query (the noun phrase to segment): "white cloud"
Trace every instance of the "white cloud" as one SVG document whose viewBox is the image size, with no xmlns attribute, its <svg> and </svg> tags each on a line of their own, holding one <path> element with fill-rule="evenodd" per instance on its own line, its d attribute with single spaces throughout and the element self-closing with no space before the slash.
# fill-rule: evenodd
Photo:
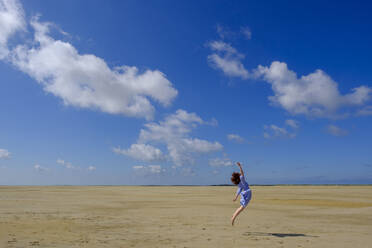
<svg viewBox="0 0 372 248">
<path fill-rule="evenodd" d="M 57 162 L 59 164 L 64 165 L 65 163 L 65 161 L 61 159 L 57 159 L 56 163 Z"/>
<path fill-rule="evenodd" d="M 116 153 L 125 155 L 133 158 L 139 160 L 151 162 L 157 161 L 161 161 L 165 160 L 165 156 L 163 154 L 161 150 L 153 146 L 146 144 L 132 144 L 130 148 L 125 150 L 126 149 L 114 148 L 114 152 Z"/>
<path fill-rule="evenodd" d="M 364 107 L 358 111 L 356 115 L 363 116 L 365 116 L 372 115 L 372 106 L 366 106 Z"/>
<path fill-rule="evenodd" d="M 269 125 L 264 125 L 264 130 L 265 130 L 264 134 L 264 138 L 268 138 L 277 137 L 283 137 L 288 135 L 288 131 L 284 128 L 281 128 L 273 124 Z"/>
<path fill-rule="evenodd" d="M 229 38 L 227 39 L 234 38 L 236 35 L 236 33 L 232 31 L 227 27 L 223 26 L 219 24 L 216 27 L 217 34 L 218 34 L 221 39 L 222 39 Z"/>
<path fill-rule="evenodd" d="M 228 140 L 237 142 L 238 143 L 242 143 L 244 142 L 244 138 L 243 138 L 240 136 L 236 134 L 228 134 L 227 136 Z"/>
<path fill-rule="evenodd" d="M 240 56 L 240 52 L 239 54 L 238 51 L 229 44 L 222 41 L 213 41 L 208 44 L 210 48 L 214 51 L 219 52 L 225 52 L 229 54 L 238 54 L 236 55 Z"/>
<path fill-rule="evenodd" d="M 212 118 L 211 121 L 204 121 L 204 124 L 212 126 L 218 126 L 218 121 L 214 118 Z"/>
<path fill-rule="evenodd" d="M 234 31 L 227 27 L 219 24 L 216 27 L 217 34 L 219 35 L 220 39 L 224 40 L 229 39 L 229 40 L 233 40 L 239 36 L 240 35 L 242 35 L 246 40 L 250 40 L 252 38 L 252 34 L 251 29 L 247 26 L 242 26 L 239 31 Z"/>
<path fill-rule="evenodd" d="M 136 171 L 141 172 L 141 173 L 146 175 L 149 174 L 160 174 L 165 172 L 166 170 L 159 165 L 150 165 L 146 166 L 140 165 L 139 165 L 131 167 Z"/>
<path fill-rule="evenodd" d="M 65 105 L 98 110 L 112 114 L 121 114 L 132 117 L 144 117 L 151 120 L 155 109 L 150 100 L 151 99 L 160 103 L 165 106 L 169 106 L 178 93 L 171 83 L 162 72 L 155 70 L 147 70 L 140 72 L 136 66 L 121 66 L 111 69 L 103 59 L 91 54 L 80 54 L 72 44 L 61 40 L 57 40 L 49 35 L 50 29 L 55 25 L 45 22 L 39 22 L 38 17 L 34 17 L 30 23 L 34 31 L 34 39 L 32 43 L 20 45 L 7 53 L 6 60 L 11 62 L 15 67 L 24 72 L 41 84 L 44 90 L 62 99 Z M 16 1 L 2 0 L 0 7 L 0 31 L 0 52 L 4 55 L 0 58 L 5 58 L 3 51 L 9 38 L 15 31 L 24 27 L 23 13 L 20 4 Z"/>
<path fill-rule="evenodd" d="M 299 126 L 298 122 L 292 119 L 288 119 L 284 122 L 287 123 L 285 124 L 295 129 L 299 128 Z"/>
<path fill-rule="evenodd" d="M 273 124 L 269 125 L 264 125 L 264 135 L 263 133 L 264 138 L 268 139 L 273 138 L 283 137 L 292 138 L 296 137 L 297 133 L 298 132 L 296 132 L 299 127 L 299 125 L 297 121 L 290 119 L 289 119 L 285 121 L 285 124 L 290 127 L 289 131 L 287 128 L 278 126 Z"/>
<path fill-rule="evenodd" d="M 71 162 L 67 162 L 67 161 L 61 159 L 57 159 L 57 161 L 56 162 L 67 169 L 74 170 L 82 171 L 83 170 L 82 167 L 73 165 L 72 164 Z M 85 170 L 92 171 L 96 170 L 96 167 L 94 166 L 88 166 Z"/>
<path fill-rule="evenodd" d="M 365 104 L 371 97 L 372 89 L 365 86 L 354 88 L 352 93 L 341 95 L 338 89 L 338 84 L 324 72 L 319 70 L 302 77 L 298 78 L 295 72 L 288 69 L 286 63 L 275 61 L 269 67 L 263 66 L 259 66 L 255 73 L 257 77 L 263 77 L 264 80 L 271 84 L 274 95 L 269 97 L 270 102 L 275 105 L 280 106 L 292 114 L 302 114 L 313 117 L 341 117 L 337 112 L 342 106 L 359 106 Z"/>
<path fill-rule="evenodd" d="M 0 0 L 0 59 L 4 58 L 9 54 L 8 45 L 8 39 L 19 30 L 24 30 L 26 25 L 24 18 L 24 13 L 22 7 L 18 1 L 10 0 Z"/>
<path fill-rule="evenodd" d="M 155 122 L 146 123 L 140 133 L 137 143 L 132 145 L 128 150 L 116 150 L 117 152 L 137 158 L 140 158 L 139 154 L 147 158 L 162 158 L 164 157 L 178 166 L 186 164 L 193 164 L 195 160 L 195 156 L 199 154 L 214 152 L 222 149 L 223 147 L 219 142 L 212 142 L 198 138 L 190 137 L 191 131 L 199 125 L 208 124 L 208 122 L 203 121 L 199 116 L 194 113 L 189 113 L 183 110 L 177 110 L 176 113 L 166 116 L 164 120 L 157 123 Z M 168 152 L 166 155 L 159 149 L 152 146 L 148 143 L 162 144 L 166 146 Z"/>
<path fill-rule="evenodd" d="M 216 142 L 209 142 L 209 141 L 196 138 L 186 138 L 182 140 L 183 142 L 183 144 L 182 144 L 189 152 L 200 153 L 208 153 L 213 151 L 217 151 L 222 149 L 222 145 L 220 143 Z"/>
<path fill-rule="evenodd" d="M 149 167 L 151 173 L 154 173 L 158 174 L 165 170 L 166 169 L 161 169 L 163 168 L 159 165 L 151 165 L 147 166 Z"/>
<path fill-rule="evenodd" d="M 229 44 L 223 41 L 212 41 L 208 45 L 214 53 L 208 56 L 208 61 L 213 68 L 220 70 L 227 76 L 232 77 L 239 77 L 242 79 L 262 79 L 271 85 L 274 95 L 269 97 L 270 103 L 284 109 L 295 116 L 300 114 L 315 118 L 323 117 L 328 118 L 336 118 L 347 117 L 351 112 L 341 112 L 341 108 L 348 108 L 353 107 L 362 109 L 356 110 L 356 115 L 370 115 L 372 111 L 370 107 L 361 108 L 371 99 L 372 93 L 372 88 L 367 86 L 361 86 L 353 88 L 351 92 L 347 94 L 341 94 L 338 88 L 338 83 L 334 81 L 331 77 L 321 70 L 299 77 L 295 72 L 288 69 L 286 63 L 277 61 L 273 61 L 269 67 L 260 65 L 255 69 L 250 71 L 245 68 L 242 62 L 244 55 L 240 53 L 233 47 Z M 241 27 L 241 33 L 245 34 L 248 39 L 252 37 L 249 27 Z M 221 27 L 217 27 L 217 31 L 221 38 L 224 38 L 224 29 Z"/>
<path fill-rule="evenodd" d="M 240 29 L 241 32 L 247 40 L 250 40 L 252 37 L 252 33 L 250 28 L 248 27 L 241 27 L 241 31 Z"/>
<path fill-rule="evenodd" d="M 194 113 L 189 113 L 183 110 L 177 110 L 175 114 L 170 115 L 165 118 L 165 120 L 155 124 L 154 122 L 145 124 L 145 128 L 141 130 L 139 139 L 140 143 L 151 142 L 166 144 L 169 158 L 178 166 L 188 163 L 194 163 L 193 155 L 198 154 L 207 153 L 220 150 L 223 148 L 221 144 L 217 142 L 211 142 L 196 138 L 189 137 L 190 132 L 198 125 L 206 123 L 198 116 Z"/>
<path fill-rule="evenodd" d="M 74 169 L 79 168 L 74 166 L 69 162 L 67 162 L 61 159 L 57 159 L 57 163 L 63 166 L 68 169 Z"/>
<path fill-rule="evenodd" d="M 209 165 L 212 166 L 216 167 L 227 166 L 232 166 L 233 164 L 233 163 L 230 159 L 226 158 L 213 158 L 215 159 L 210 159 L 209 161 Z"/>
<path fill-rule="evenodd" d="M 9 159 L 11 156 L 11 154 L 8 150 L 4 149 L 0 149 L 0 159 Z"/>
<path fill-rule="evenodd" d="M 49 169 L 38 164 L 35 164 L 34 167 L 35 170 L 39 172 L 48 171 Z"/>
<path fill-rule="evenodd" d="M 181 173 L 181 175 L 186 176 L 194 176 L 196 175 L 195 171 L 191 168 L 189 167 L 184 167 L 186 168 L 182 168 Z"/>
<path fill-rule="evenodd" d="M 344 136 L 348 135 L 348 131 L 337 126 L 333 125 L 328 125 L 327 128 L 327 132 L 332 135 L 335 136 L 339 136 L 337 137 Z"/>
<path fill-rule="evenodd" d="M 213 68 L 222 70 L 225 75 L 232 77 L 239 77 L 243 79 L 247 79 L 250 75 L 241 62 L 242 59 L 244 59 L 244 55 L 237 52 L 238 51 L 229 44 L 222 41 L 213 41 L 208 44 L 211 49 L 215 52 L 207 57 L 210 64 Z"/>
</svg>

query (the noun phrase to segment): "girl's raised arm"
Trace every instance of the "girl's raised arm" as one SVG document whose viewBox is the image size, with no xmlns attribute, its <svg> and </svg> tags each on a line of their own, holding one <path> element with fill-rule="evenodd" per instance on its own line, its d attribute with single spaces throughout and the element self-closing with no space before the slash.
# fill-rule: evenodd
<svg viewBox="0 0 372 248">
<path fill-rule="evenodd" d="M 241 177 L 242 175 L 244 178 L 244 173 L 241 165 L 240 162 L 235 163 L 239 166 L 240 170 Z"/>
</svg>

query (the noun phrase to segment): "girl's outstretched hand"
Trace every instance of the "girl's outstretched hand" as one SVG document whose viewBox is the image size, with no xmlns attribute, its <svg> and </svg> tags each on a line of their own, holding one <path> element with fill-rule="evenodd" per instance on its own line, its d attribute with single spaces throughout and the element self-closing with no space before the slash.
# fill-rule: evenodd
<svg viewBox="0 0 372 248">
<path fill-rule="evenodd" d="M 244 173 L 241 165 L 240 162 L 236 162 L 236 163 L 239 167 L 240 168 L 240 172 L 241 176 L 245 177 L 244 176 Z"/>
</svg>

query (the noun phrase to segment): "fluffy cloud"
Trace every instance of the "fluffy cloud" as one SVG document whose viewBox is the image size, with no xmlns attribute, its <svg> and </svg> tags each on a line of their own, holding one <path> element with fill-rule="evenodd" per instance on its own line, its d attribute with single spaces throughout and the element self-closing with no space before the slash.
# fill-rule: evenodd
<svg viewBox="0 0 372 248">
<path fill-rule="evenodd" d="M 48 171 L 49 169 L 38 164 L 35 164 L 34 167 L 35 170 L 39 172 Z"/>
<path fill-rule="evenodd" d="M 299 127 L 299 123 L 296 121 L 292 119 L 288 119 L 285 121 L 286 125 L 287 125 L 293 128 L 297 129 Z"/>
<path fill-rule="evenodd" d="M 247 79 L 250 75 L 248 71 L 245 68 L 241 61 L 244 57 L 244 55 L 240 53 L 234 48 L 229 44 L 222 41 L 213 41 L 208 44 L 211 50 L 215 52 L 208 56 L 208 60 L 210 64 L 213 68 L 222 70 L 225 75 L 232 77 L 239 77 L 243 79 Z"/>
<path fill-rule="evenodd" d="M 139 140 L 141 143 L 150 142 L 161 143 L 166 145 L 169 154 L 168 155 L 173 162 L 177 165 L 182 165 L 186 163 L 194 163 L 193 154 L 198 154 L 207 153 L 220 150 L 223 148 L 221 144 L 217 142 L 211 142 L 204 140 L 190 137 L 189 134 L 198 124 L 205 124 L 205 122 L 198 116 L 194 113 L 189 113 L 183 110 L 177 110 L 175 114 L 167 116 L 164 121 L 160 121 L 159 123 L 149 123 L 145 124 L 145 128 L 141 130 Z"/>
<path fill-rule="evenodd" d="M 296 137 L 297 133 L 297 129 L 299 128 L 299 124 L 297 121 L 290 119 L 289 119 L 285 121 L 285 124 L 290 128 L 288 129 L 285 127 L 280 127 L 276 125 L 273 124 L 269 125 L 264 125 L 264 135 L 263 133 L 264 138 L 268 139 L 272 138 L 283 137 L 292 138 Z"/>
<path fill-rule="evenodd" d="M 241 27 L 241 32 L 247 40 L 250 40 L 252 37 L 252 33 L 250 28 L 248 27 Z"/>
<path fill-rule="evenodd" d="M 150 165 L 146 166 L 140 165 L 135 166 L 131 167 L 136 171 L 146 175 L 149 174 L 160 174 L 166 171 L 164 170 L 166 169 L 161 168 L 163 167 L 159 165 Z"/>
<path fill-rule="evenodd" d="M 9 51 L 7 46 L 8 40 L 13 34 L 20 30 L 25 29 L 26 24 L 24 20 L 24 13 L 21 5 L 17 1 L 9 0 L 0 0 L 0 59 L 4 58 L 8 55 Z"/>
<path fill-rule="evenodd" d="M 372 115 L 372 106 L 366 106 L 364 107 L 357 112 L 357 115 L 362 116 Z"/>
<path fill-rule="evenodd" d="M 284 128 L 279 127 L 273 124 L 269 125 L 264 125 L 264 130 L 265 130 L 264 134 L 264 138 L 266 138 L 281 137 L 288 136 L 288 131 Z"/>
<path fill-rule="evenodd" d="M 251 29 L 247 26 L 242 26 L 239 31 L 234 31 L 227 27 L 219 24 L 216 27 L 217 34 L 219 35 L 220 39 L 224 40 L 228 39 L 233 40 L 237 38 L 242 35 L 245 38 L 243 39 L 249 40 L 252 38 L 252 34 Z"/>
<path fill-rule="evenodd" d="M 234 38 L 236 35 L 236 33 L 228 28 L 228 27 L 220 25 L 219 23 L 216 27 L 217 34 L 218 34 L 221 39 L 230 38 Z"/>
<path fill-rule="evenodd" d="M 61 159 L 57 159 L 57 163 L 63 166 L 68 169 L 75 169 L 78 168 L 74 166 L 69 162 L 65 161 Z"/>
<path fill-rule="evenodd" d="M 348 116 L 351 113 L 343 112 L 340 109 L 353 107 L 358 108 L 355 115 L 370 115 L 372 111 L 370 107 L 363 107 L 371 98 L 372 92 L 372 88 L 363 85 L 352 89 L 350 93 L 346 94 L 341 94 L 338 88 L 338 84 L 331 77 L 321 70 L 299 77 L 294 71 L 289 70 L 286 63 L 277 61 L 272 62 L 270 66 L 264 66 L 260 65 L 255 69 L 250 71 L 245 68 L 242 62 L 244 55 L 240 53 L 233 47 L 229 44 L 222 41 L 213 41 L 208 44 L 210 49 L 215 52 L 208 56 L 208 61 L 212 67 L 223 72 L 226 76 L 233 77 L 238 77 L 242 79 L 262 79 L 271 85 L 274 95 L 269 97 L 270 103 L 274 105 L 282 108 L 294 115 L 302 114 L 311 117 L 339 118 Z M 242 27 L 241 32 L 246 35 L 247 40 L 251 37 L 251 32 L 249 28 Z M 222 39 L 226 36 L 225 30 L 221 26 L 216 30 Z"/>
<path fill-rule="evenodd" d="M 344 136 L 348 135 L 348 131 L 337 126 L 333 125 L 328 125 L 327 128 L 327 132 L 332 135 L 335 136 L 339 136 L 337 137 Z"/>
<path fill-rule="evenodd" d="M 184 167 L 186 168 L 182 168 L 181 173 L 181 175 L 186 176 L 195 176 L 196 174 L 194 170 L 190 167 Z"/>
<path fill-rule="evenodd" d="M 57 159 L 57 161 L 56 162 L 62 166 L 67 169 L 81 171 L 83 170 L 83 168 L 79 166 L 72 165 L 72 163 L 66 161 L 61 159 Z M 94 166 L 88 166 L 85 170 L 92 171 L 96 170 L 96 167 Z"/>
<path fill-rule="evenodd" d="M 161 150 L 157 148 L 147 144 L 132 144 L 130 148 L 125 150 L 118 148 L 114 148 L 114 152 L 120 154 L 126 155 L 135 159 L 140 160 L 151 162 L 156 161 L 163 161 L 165 158 Z"/>
<path fill-rule="evenodd" d="M 49 35 L 51 28 L 55 25 L 45 22 L 40 22 L 36 16 L 31 20 L 30 24 L 34 31 L 33 43 L 19 45 L 7 53 L 6 60 L 11 62 L 15 67 L 24 72 L 41 84 L 44 90 L 62 99 L 64 104 L 84 108 L 93 109 L 112 114 L 121 114 L 132 117 L 144 117 L 151 120 L 154 112 L 154 107 L 150 101 L 151 99 L 160 103 L 165 106 L 169 105 L 178 93 L 163 73 L 157 70 L 147 70 L 140 72 L 136 66 L 121 66 L 111 69 L 104 60 L 92 54 L 80 54 L 74 46 L 67 42 L 55 39 Z M 0 18 L 8 21 L 0 24 L 0 46 L 4 47 L 9 37 L 17 30 L 23 27 L 23 17 L 20 4 L 16 1 L 7 1 L 1 1 Z"/>
<path fill-rule="evenodd" d="M 203 121 L 199 116 L 194 113 L 189 113 L 183 110 L 177 110 L 175 114 L 168 115 L 163 121 L 146 123 L 140 133 L 137 143 L 132 145 L 128 150 L 115 150 L 118 152 L 138 159 L 142 156 L 141 161 L 145 156 L 149 161 L 155 158 L 165 158 L 178 166 L 186 164 L 193 164 L 195 155 L 217 151 L 222 149 L 223 147 L 219 142 L 211 142 L 202 139 L 190 137 L 191 131 L 199 125 L 208 124 L 208 122 Z M 164 156 L 160 149 L 154 147 L 152 144 L 162 144 L 166 146 L 168 153 Z"/>
<path fill-rule="evenodd" d="M 238 143 L 242 143 L 244 142 L 244 138 L 243 138 L 240 136 L 236 134 L 228 134 L 227 136 L 228 140 L 233 141 Z"/>
<path fill-rule="evenodd" d="M 0 159 L 9 159 L 11 155 L 11 154 L 8 150 L 4 149 L 0 149 Z"/>
<path fill-rule="evenodd" d="M 274 61 L 270 67 L 258 66 L 256 72 L 256 76 L 263 77 L 264 80 L 271 84 L 274 95 L 269 97 L 270 102 L 275 105 L 280 106 L 292 114 L 302 114 L 313 117 L 336 117 L 340 115 L 336 112 L 343 106 L 360 106 L 366 103 L 371 97 L 372 88 L 361 86 L 353 89 L 351 93 L 343 95 L 339 92 L 337 83 L 323 71 L 319 70 L 302 77 L 298 78 L 295 72 L 288 69 L 286 63 Z"/>
<path fill-rule="evenodd" d="M 226 158 L 213 158 L 215 159 L 210 159 L 209 161 L 209 165 L 215 167 L 228 166 L 232 166 L 233 164 L 233 163 L 230 159 Z"/>
</svg>

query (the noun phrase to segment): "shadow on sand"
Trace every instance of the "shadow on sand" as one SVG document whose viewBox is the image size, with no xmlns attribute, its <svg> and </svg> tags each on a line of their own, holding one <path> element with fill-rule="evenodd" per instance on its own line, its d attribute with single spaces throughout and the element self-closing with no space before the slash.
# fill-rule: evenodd
<svg viewBox="0 0 372 248">
<path fill-rule="evenodd" d="M 247 232 L 242 235 L 249 236 L 271 236 L 283 238 L 288 237 L 317 237 L 319 236 L 305 235 L 307 234 L 295 233 L 274 233 L 256 232 Z"/>
</svg>

